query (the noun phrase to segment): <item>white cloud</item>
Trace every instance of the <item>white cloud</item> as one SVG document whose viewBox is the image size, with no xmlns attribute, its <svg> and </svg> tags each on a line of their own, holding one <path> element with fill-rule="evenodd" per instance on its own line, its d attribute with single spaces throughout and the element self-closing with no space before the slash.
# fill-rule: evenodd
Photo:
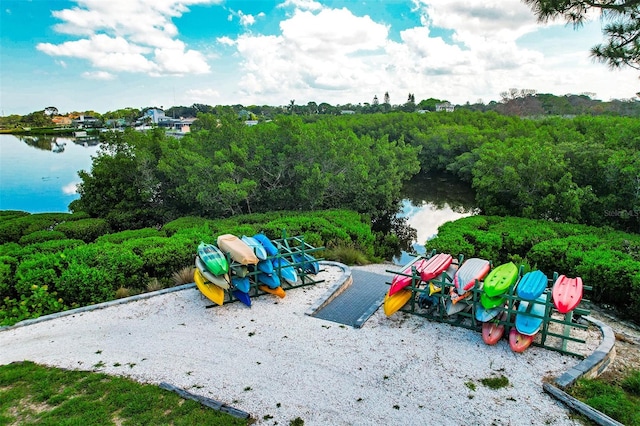
<svg viewBox="0 0 640 426">
<path fill-rule="evenodd" d="M 217 89 L 208 88 L 203 89 L 190 89 L 185 92 L 185 95 L 194 103 L 198 103 L 212 105 L 216 105 L 220 104 L 220 94 Z"/>
<path fill-rule="evenodd" d="M 86 72 L 82 73 L 82 77 L 87 79 L 98 80 L 113 80 L 116 76 L 106 71 L 95 71 L 93 72 Z"/>
<path fill-rule="evenodd" d="M 62 192 L 66 195 L 73 195 L 77 193 L 77 186 L 80 182 L 72 182 L 62 187 Z"/>
<path fill-rule="evenodd" d="M 191 74 L 209 73 L 210 69 L 202 53 L 188 49 L 178 38 L 178 31 L 172 20 L 187 12 L 189 5 L 217 3 L 221 0 L 113 0 L 109 1 L 95 0 L 76 0 L 80 6 L 53 12 L 54 16 L 62 21 L 53 27 L 57 32 L 82 37 L 78 40 L 68 41 L 60 44 L 40 43 L 37 48 L 48 55 L 72 57 L 89 60 L 94 67 L 114 72 L 124 71 L 148 73 L 152 75 Z"/>
</svg>

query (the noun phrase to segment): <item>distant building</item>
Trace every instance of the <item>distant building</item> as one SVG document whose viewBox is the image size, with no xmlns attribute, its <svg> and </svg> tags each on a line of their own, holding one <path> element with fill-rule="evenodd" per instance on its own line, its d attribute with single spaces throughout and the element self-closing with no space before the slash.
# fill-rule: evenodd
<svg viewBox="0 0 640 426">
<path fill-rule="evenodd" d="M 443 102 L 445 103 L 439 103 L 435 105 L 435 108 L 436 112 L 443 111 L 450 112 L 454 112 L 455 108 L 452 104 L 448 102 Z"/>
<path fill-rule="evenodd" d="M 150 117 L 153 124 L 157 124 L 166 117 L 164 111 L 161 109 L 155 108 L 151 108 L 147 110 L 146 110 L 143 117 L 142 116 L 142 121 L 143 121 L 149 117 Z"/>
<path fill-rule="evenodd" d="M 344 115 L 348 115 L 355 114 L 355 111 L 351 110 L 341 110 L 341 114 Z"/>
<path fill-rule="evenodd" d="M 100 120 L 94 117 L 90 116 L 81 115 L 77 118 L 72 120 L 73 125 L 77 128 L 94 128 L 100 126 Z"/>
</svg>

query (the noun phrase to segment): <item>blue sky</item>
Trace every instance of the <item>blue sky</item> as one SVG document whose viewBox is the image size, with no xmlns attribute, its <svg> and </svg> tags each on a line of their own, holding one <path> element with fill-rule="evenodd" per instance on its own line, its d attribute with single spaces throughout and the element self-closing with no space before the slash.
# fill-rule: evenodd
<svg viewBox="0 0 640 426">
<path fill-rule="evenodd" d="M 94 110 L 101 113 L 122 108 L 165 107 L 198 103 L 214 105 L 287 105 L 292 100 L 299 104 L 327 102 L 331 104 L 366 103 L 389 92 L 392 104 L 403 104 L 411 92 L 417 101 L 432 97 L 458 103 L 499 100 L 500 93 L 514 87 L 559 95 L 589 93 L 596 99 L 631 99 L 640 90 L 637 70 L 613 71 L 589 58 L 589 48 L 602 41 L 601 23 L 597 18 L 577 31 L 561 22 L 540 25 L 521 0 L 364 0 L 42 0 L 2 0 L 0 14 L 0 115 L 25 114 L 53 105 L 63 112 Z"/>
</svg>

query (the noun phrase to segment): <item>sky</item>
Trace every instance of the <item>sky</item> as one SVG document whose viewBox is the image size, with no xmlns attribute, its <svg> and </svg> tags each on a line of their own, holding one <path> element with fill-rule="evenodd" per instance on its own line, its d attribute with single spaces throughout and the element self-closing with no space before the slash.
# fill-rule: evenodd
<svg viewBox="0 0 640 426">
<path fill-rule="evenodd" d="M 588 93 L 594 100 L 631 99 L 640 91 L 639 71 L 630 69 L 614 70 L 589 58 L 589 48 L 603 41 L 601 30 L 603 24 L 597 16 L 578 30 L 562 21 L 540 24 L 522 0 L 80 0 L 2 0 L 0 15 L 0 115 L 27 114 L 54 105 L 61 113 L 92 110 L 100 113 L 125 108 L 188 106 L 198 103 L 212 105 L 288 105 L 292 100 L 298 105 L 327 102 L 332 105 L 365 104 L 389 94 L 391 105 L 404 104 L 412 93 L 417 101 L 434 98 L 457 104 L 500 101 L 500 93 L 515 88 L 559 95 Z"/>
</svg>

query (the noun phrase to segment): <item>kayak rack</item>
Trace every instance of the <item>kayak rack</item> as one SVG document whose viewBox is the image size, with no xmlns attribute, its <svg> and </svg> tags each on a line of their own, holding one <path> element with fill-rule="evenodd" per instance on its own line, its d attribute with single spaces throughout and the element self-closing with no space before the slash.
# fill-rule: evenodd
<svg viewBox="0 0 640 426">
<path fill-rule="evenodd" d="M 492 322 L 505 325 L 504 338 L 508 338 L 510 330 L 515 327 L 515 318 L 517 314 L 523 312 L 516 309 L 521 301 L 529 302 L 527 308 L 524 312 L 532 318 L 542 319 L 542 325 L 532 345 L 555 351 L 583 359 L 584 355 L 572 351 L 569 347 L 570 342 L 577 344 L 586 344 L 585 340 L 571 335 L 575 329 L 585 330 L 589 327 L 576 321 L 580 316 L 589 315 L 590 311 L 582 307 L 583 303 L 589 301 L 583 298 L 577 308 L 565 314 L 561 314 L 556 310 L 552 300 L 552 287 L 560 274 L 553 272 L 553 278 L 548 280 L 547 286 L 543 293 L 545 302 L 544 314 L 540 316 L 530 312 L 537 301 L 529 301 L 521 298 L 514 292 L 524 273 L 524 265 L 520 265 L 517 279 L 503 295 L 505 300 L 497 316 Z M 420 275 L 412 265 L 422 259 L 427 259 L 435 255 L 436 250 L 426 255 L 417 257 L 402 268 L 401 271 L 411 269 L 411 274 L 392 270 L 386 271 L 394 274 L 411 277 L 411 284 L 406 288 L 411 290 L 412 294 L 410 299 L 399 311 L 423 317 L 430 320 L 476 331 L 481 332 L 483 323 L 476 319 L 476 306 L 479 306 L 482 287 L 477 279 L 472 289 L 467 292 L 465 297 L 456 303 L 466 303 L 465 309 L 452 315 L 447 315 L 446 310 L 447 303 L 452 303 L 450 289 L 454 287 L 453 278 L 445 272 L 435 279 L 429 282 L 440 288 L 440 291 L 429 294 L 429 284 L 422 281 Z M 429 296 L 433 303 L 427 307 L 420 306 L 419 301 L 421 295 Z M 464 257 L 460 254 L 451 264 L 458 267 L 463 264 Z M 503 312 L 507 313 L 507 320 L 499 320 Z M 593 288 L 585 285 L 583 289 L 588 292 Z"/>
<path fill-rule="evenodd" d="M 268 256 L 267 260 L 271 261 L 278 258 L 284 258 L 295 268 L 299 278 L 296 284 L 292 284 L 283 279 L 282 274 L 282 265 L 278 261 L 278 266 L 274 266 L 274 270 L 280 280 L 282 289 L 286 290 L 318 284 L 325 281 L 315 279 L 314 274 L 307 273 L 303 265 L 308 262 L 302 261 L 294 261 L 294 255 L 301 255 L 304 260 L 305 254 L 309 254 L 324 250 L 324 246 L 318 247 L 314 247 L 304 241 L 304 236 L 287 237 L 286 229 L 282 229 L 281 239 L 271 240 L 278 250 L 277 254 L 272 256 Z M 259 283 L 256 276 L 261 271 L 257 270 L 247 272 L 246 276 L 249 277 L 250 289 L 248 293 L 250 297 L 254 297 L 269 294 L 258 287 L 263 283 Z M 230 289 L 225 291 L 225 296 L 224 303 L 232 303 L 238 301 Z M 230 270 L 234 267 L 246 266 L 234 261 L 228 253 L 224 253 L 230 266 Z M 314 258 L 318 263 L 324 258 Z"/>
</svg>

